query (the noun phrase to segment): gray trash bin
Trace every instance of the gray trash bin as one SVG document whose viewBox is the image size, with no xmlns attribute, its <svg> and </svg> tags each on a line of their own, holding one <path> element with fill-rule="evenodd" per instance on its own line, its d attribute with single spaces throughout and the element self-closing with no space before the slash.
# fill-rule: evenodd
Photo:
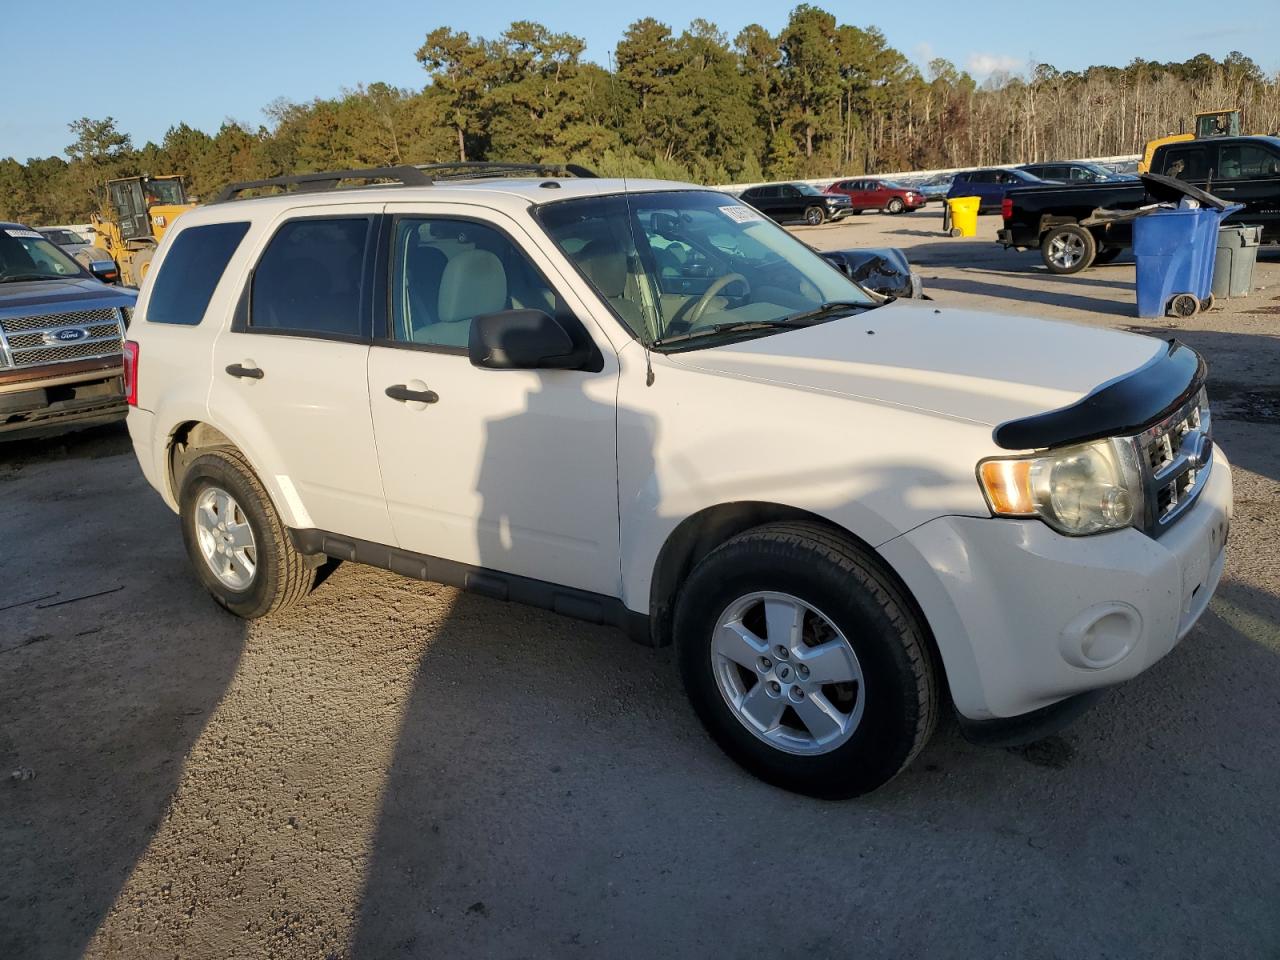
<svg viewBox="0 0 1280 960">
<path fill-rule="evenodd" d="M 1253 274 L 1260 242 L 1261 226 L 1230 225 L 1221 227 L 1219 231 L 1212 284 L 1212 292 L 1215 299 L 1247 296 L 1251 292 Z"/>
</svg>

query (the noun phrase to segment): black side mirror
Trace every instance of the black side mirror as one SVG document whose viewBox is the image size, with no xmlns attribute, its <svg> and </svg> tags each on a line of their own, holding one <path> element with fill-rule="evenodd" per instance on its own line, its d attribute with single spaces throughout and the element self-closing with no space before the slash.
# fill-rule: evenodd
<svg viewBox="0 0 1280 960">
<path fill-rule="evenodd" d="M 93 261 L 88 266 L 89 271 L 95 278 L 104 283 L 114 284 L 118 282 L 120 278 L 119 272 L 114 261 Z"/>
<path fill-rule="evenodd" d="M 595 351 L 593 346 L 578 344 L 561 322 L 542 311 L 534 309 L 513 309 L 474 317 L 471 323 L 468 350 L 470 362 L 477 367 L 493 369 L 587 369 Z"/>
</svg>

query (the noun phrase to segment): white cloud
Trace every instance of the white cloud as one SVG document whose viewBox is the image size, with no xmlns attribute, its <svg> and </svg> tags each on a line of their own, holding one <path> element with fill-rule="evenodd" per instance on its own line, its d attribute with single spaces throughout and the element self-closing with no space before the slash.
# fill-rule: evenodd
<svg viewBox="0 0 1280 960">
<path fill-rule="evenodd" d="M 935 53 L 933 45 L 927 40 L 916 45 L 913 50 L 916 60 L 919 64 L 926 66 L 935 58 Z"/>
<path fill-rule="evenodd" d="M 1019 70 L 1026 66 L 1024 59 L 1013 56 L 980 52 L 969 54 L 966 63 L 966 68 L 973 75 L 984 76 L 997 72 L 1011 73 Z"/>
</svg>

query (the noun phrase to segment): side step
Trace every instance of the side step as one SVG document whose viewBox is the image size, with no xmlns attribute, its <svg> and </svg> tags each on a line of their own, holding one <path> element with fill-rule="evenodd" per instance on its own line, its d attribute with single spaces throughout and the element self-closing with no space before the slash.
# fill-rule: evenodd
<svg viewBox="0 0 1280 960">
<path fill-rule="evenodd" d="M 338 535 L 317 529 L 291 529 L 289 533 L 295 548 L 307 555 L 323 554 L 335 559 L 360 563 L 388 570 L 406 577 L 451 586 L 499 600 L 513 602 L 548 610 L 574 619 L 620 628 L 633 640 L 647 646 L 653 646 L 649 616 L 630 610 L 618 599 L 556 584 Z"/>
</svg>

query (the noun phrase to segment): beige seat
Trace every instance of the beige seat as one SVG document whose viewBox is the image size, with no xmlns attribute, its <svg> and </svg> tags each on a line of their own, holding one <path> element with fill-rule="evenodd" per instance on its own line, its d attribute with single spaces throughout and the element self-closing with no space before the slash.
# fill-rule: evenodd
<svg viewBox="0 0 1280 960">
<path fill-rule="evenodd" d="M 579 265 L 595 288 L 618 314 L 635 332 L 646 330 L 644 313 L 638 301 L 638 286 L 629 274 L 626 254 L 611 238 L 598 238 L 587 243 L 576 258 Z"/>
<path fill-rule="evenodd" d="M 427 333 L 427 342 L 450 346 L 466 346 L 469 336 L 470 320 L 477 316 L 507 309 L 508 299 L 506 274 L 498 257 L 489 251 L 474 249 L 459 252 L 449 259 L 441 278 L 436 322 Z"/>
</svg>

